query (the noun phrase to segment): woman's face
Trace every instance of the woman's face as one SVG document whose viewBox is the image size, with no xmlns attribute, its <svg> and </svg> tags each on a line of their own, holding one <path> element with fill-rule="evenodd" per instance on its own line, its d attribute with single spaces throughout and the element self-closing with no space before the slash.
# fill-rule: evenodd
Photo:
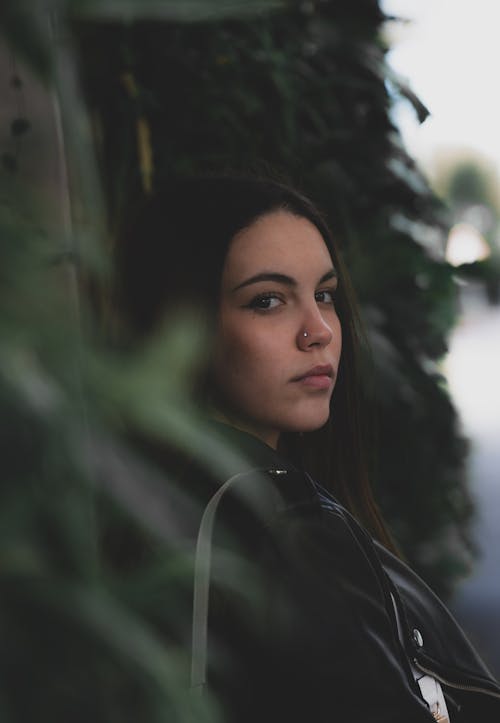
<svg viewBox="0 0 500 723">
<path fill-rule="evenodd" d="M 312 223 L 285 210 L 279 210 L 262 216 L 235 236 L 229 248 L 222 275 L 218 333 L 215 351 L 215 370 L 217 382 L 227 404 L 226 414 L 231 423 L 255 435 L 275 448 L 282 431 L 311 431 L 320 427 L 328 420 L 330 399 L 334 388 L 341 351 L 341 328 L 334 304 L 337 277 L 329 252 L 319 231 Z"/>
</svg>

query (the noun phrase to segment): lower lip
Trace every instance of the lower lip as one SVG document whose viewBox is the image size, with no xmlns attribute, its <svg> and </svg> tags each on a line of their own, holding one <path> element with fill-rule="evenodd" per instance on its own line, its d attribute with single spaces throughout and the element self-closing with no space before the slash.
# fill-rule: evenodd
<svg viewBox="0 0 500 723">
<path fill-rule="evenodd" d="M 312 375 L 301 378 L 302 379 L 298 380 L 302 385 L 316 389 L 329 389 L 332 385 L 333 381 L 331 377 L 326 375 Z"/>
</svg>

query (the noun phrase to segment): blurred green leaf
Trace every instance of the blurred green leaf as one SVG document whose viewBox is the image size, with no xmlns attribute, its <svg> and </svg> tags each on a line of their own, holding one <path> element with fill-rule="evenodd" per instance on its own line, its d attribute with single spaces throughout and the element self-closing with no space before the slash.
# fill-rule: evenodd
<svg viewBox="0 0 500 723">
<path fill-rule="evenodd" d="M 85 17 L 94 19 L 127 21 L 153 19 L 180 22 L 194 22 L 242 18 L 282 8 L 286 5 L 286 0 L 66 0 L 68 10 L 76 17 Z"/>
<path fill-rule="evenodd" d="M 189 723 L 208 723 L 214 720 L 215 709 L 209 696 L 195 699 L 187 686 L 189 657 L 186 650 L 182 656 L 181 649 L 171 645 L 170 649 L 160 643 L 157 635 L 139 616 L 134 615 L 117 601 L 103 591 L 82 588 L 68 591 L 70 596 L 62 594 L 82 616 L 109 644 L 116 648 L 117 653 L 127 658 L 150 676 L 164 697 L 163 704 L 164 712 L 160 719 L 168 723 L 173 719 Z"/>
</svg>

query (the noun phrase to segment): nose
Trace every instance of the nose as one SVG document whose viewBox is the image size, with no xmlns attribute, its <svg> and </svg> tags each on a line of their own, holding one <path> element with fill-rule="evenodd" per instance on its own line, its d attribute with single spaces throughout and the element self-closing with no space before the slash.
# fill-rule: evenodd
<svg viewBox="0 0 500 723">
<path fill-rule="evenodd" d="M 317 307 L 314 311 L 304 316 L 297 334 L 297 345 L 301 350 L 306 351 L 313 348 L 326 347 L 332 340 L 333 334 L 332 329 L 322 315 Z"/>
</svg>

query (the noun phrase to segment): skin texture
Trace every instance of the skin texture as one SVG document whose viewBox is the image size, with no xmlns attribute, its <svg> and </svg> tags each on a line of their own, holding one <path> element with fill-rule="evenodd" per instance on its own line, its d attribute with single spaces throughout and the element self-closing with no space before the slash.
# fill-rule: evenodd
<svg viewBox="0 0 500 723">
<path fill-rule="evenodd" d="M 330 254 L 318 229 L 305 218 L 296 216 L 285 210 L 278 210 L 262 216 L 235 236 L 230 245 L 222 274 L 219 314 L 219 324 L 215 349 L 215 370 L 217 382 L 225 400 L 224 418 L 235 426 L 253 434 L 272 447 L 276 447 L 281 431 L 311 431 L 320 427 L 327 421 L 330 411 L 329 406 L 341 354 L 341 328 L 334 304 L 337 280 Z M 318 374 L 307 374 L 314 369 Z"/>
</svg>

